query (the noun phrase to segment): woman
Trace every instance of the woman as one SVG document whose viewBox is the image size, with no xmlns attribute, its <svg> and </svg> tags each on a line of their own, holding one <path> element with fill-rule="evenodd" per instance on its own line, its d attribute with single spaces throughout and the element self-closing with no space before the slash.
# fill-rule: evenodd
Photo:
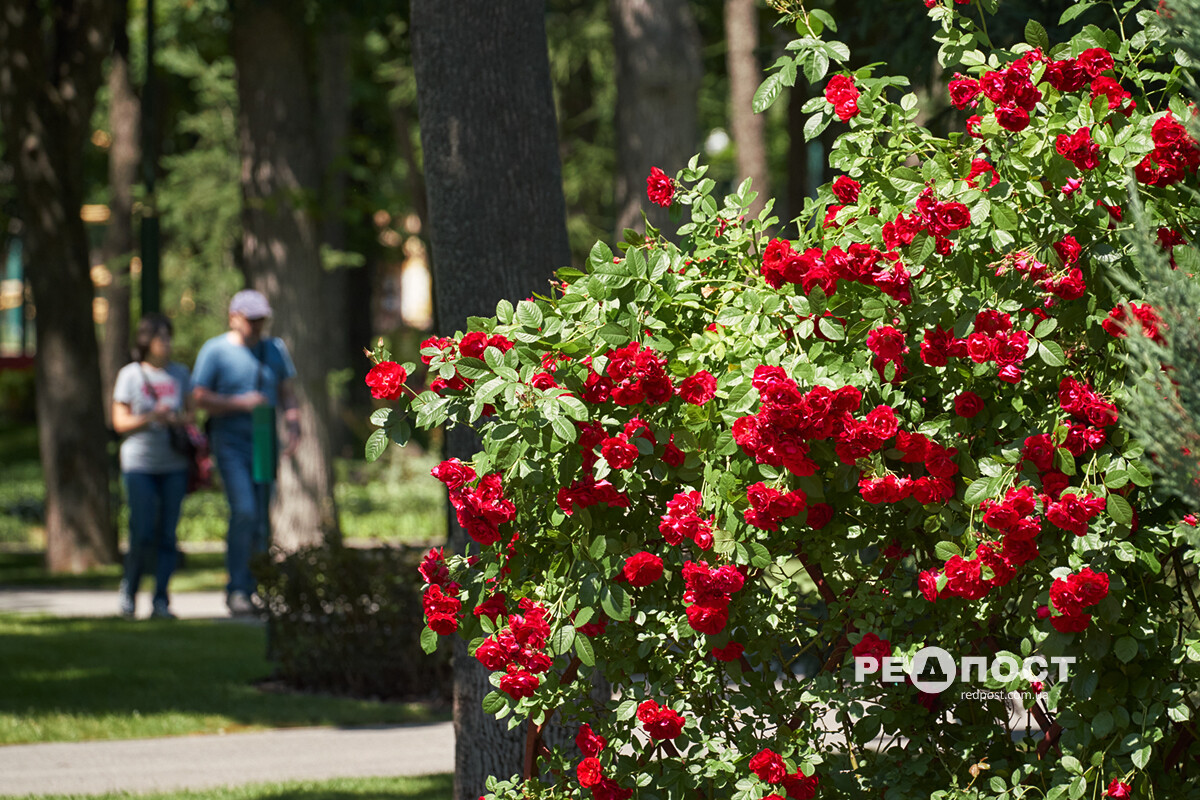
<svg viewBox="0 0 1200 800">
<path fill-rule="evenodd" d="M 176 565 L 176 529 L 188 479 L 188 460 L 184 454 L 172 447 L 168 427 L 190 421 L 189 372 L 184 365 L 170 362 L 173 329 L 169 320 L 161 314 L 147 314 L 138 324 L 133 351 L 133 361 L 118 372 L 113 395 L 112 422 L 114 430 L 124 437 L 120 450 L 120 463 L 129 509 L 129 544 L 120 594 L 120 613 L 127 618 L 135 617 L 135 597 L 151 554 L 156 554 L 155 579 L 152 618 L 174 619 L 169 606 L 168 583 Z"/>
</svg>

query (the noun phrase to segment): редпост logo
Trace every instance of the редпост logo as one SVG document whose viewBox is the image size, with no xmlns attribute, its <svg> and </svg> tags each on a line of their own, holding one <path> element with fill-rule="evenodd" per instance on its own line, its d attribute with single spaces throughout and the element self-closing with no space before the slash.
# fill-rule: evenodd
<svg viewBox="0 0 1200 800">
<path fill-rule="evenodd" d="M 1007 654 L 1000 654 L 990 659 L 984 656 L 967 656 L 956 662 L 949 652 L 937 646 L 927 646 L 916 652 L 907 666 L 905 659 L 890 656 L 882 657 L 860 656 L 855 658 L 855 680 L 862 683 L 869 674 L 882 673 L 882 683 L 902 683 L 908 677 L 919 691 L 934 694 L 945 691 L 960 675 L 965 682 L 972 681 L 985 682 L 989 679 L 1007 684 L 1019 676 L 1032 683 L 1045 681 L 1050 675 L 1048 661 L 1057 668 L 1057 682 L 1065 681 L 1068 676 L 1068 666 L 1076 661 L 1075 656 L 1053 656 L 1048 659 L 1039 655 L 1030 656 L 1023 659 Z"/>
</svg>

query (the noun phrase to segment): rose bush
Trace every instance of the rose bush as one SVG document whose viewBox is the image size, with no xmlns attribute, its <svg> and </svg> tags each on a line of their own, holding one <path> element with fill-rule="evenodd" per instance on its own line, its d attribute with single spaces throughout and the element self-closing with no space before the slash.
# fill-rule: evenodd
<svg viewBox="0 0 1200 800">
<path fill-rule="evenodd" d="M 499 303 L 495 318 L 472 318 L 466 335 L 428 339 L 421 352 L 433 383 L 375 412 L 368 457 L 408 438 L 412 426 L 471 425 L 484 447 L 469 463 L 449 459 L 438 469 L 473 552 L 428 556 L 425 648 L 456 631 L 493 675 L 484 709 L 526 730 L 533 769 L 489 782 L 495 797 L 812 798 L 1195 796 L 1200 635 L 1196 625 L 1195 552 L 1184 546 L 1191 510 L 1155 492 L 1145 447 L 1122 428 L 1124 342 L 1144 331 L 1170 336 L 1111 276 L 1137 273 L 1121 214 L 1132 179 L 1152 226 L 1166 228 L 1179 269 L 1196 271 L 1194 182 L 1200 149 L 1180 123 L 1193 113 L 1177 92 L 1179 67 L 1160 49 L 1167 18 L 1131 2 L 1119 8 L 1116 32 L 1087 26 L 1067 42 L 1052 42 L 1034 21 L 1021 45 L 992 49 L 980 20 L 996 4 L 926 2 L 965 131 L 942 138 L 915 124 L 918 103 L 903 79 L 839 71 L 806 107 L 808 135 L 843 124 L 829 163 L 840 174 L 807 204 L 794 239 L 769 237 L 770 208 L 750 219 L 748 184 L 720 202 L 696 159 L 674 179 L 657 171 L 648 179 L 648 200 L 691 213 L 676 245 L 656 233 L 630 235 L 617 254 L 598 242 L 584 271 L 562 268 L 554 296 Z M 1068 673 L 988 673 L 984 686 L 1016 699 L 977 699 L 978 675 L 933 695 L 878 671 L 859 681 L 854 673 L 937 645 L 957 657 L 1076 658 Z M 766 106 L 801 73 L 817 84 L 849 56 L 844 45 L 819 36 L 834 20 L 815 11 L 796 18 L 802 33 L 761 88 L 755 105 Z M 539 733 L 549 719 L 579 728 L 574 747 L 547 749 Z M 592 677 L 603 677 L 614 691 L 598 700 Z"/>
</svg>

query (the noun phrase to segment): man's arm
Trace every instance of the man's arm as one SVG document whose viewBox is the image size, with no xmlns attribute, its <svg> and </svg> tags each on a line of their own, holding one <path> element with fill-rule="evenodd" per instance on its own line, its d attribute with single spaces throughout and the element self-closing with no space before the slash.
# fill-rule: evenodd
<svg viewBox="0 0 1200 800">
<path fill-rule="evenodd" d="M 214 416 L 218 416 L 250 412 L 256 407 L 265 403 L 266 399 L 262 393 L 255 391 L 248 392 L 236 395 L 222 395 L 201 386 L 193 387 L 192 395 L 197 407 Z"/>
</svg>

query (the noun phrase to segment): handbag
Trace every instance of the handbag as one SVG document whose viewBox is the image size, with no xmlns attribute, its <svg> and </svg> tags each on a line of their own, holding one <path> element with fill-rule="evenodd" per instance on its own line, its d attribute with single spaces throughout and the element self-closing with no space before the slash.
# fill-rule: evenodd
<svg viewBox="0 0 1200 800">
<path fill-rule="evenodd" d="M 194 424 L 188 423 L 167 426 L 167 430 L 169 446 L 178 453 L 184 456 L 188 464 L 188 479 L 186 492 L 190 494 L 198 489 L 211 487 L 212 483 L 212 460 L 207 436 Z M 157 393 L 142 369 L 143 380 L 157 398 Z"/>
</svg>

